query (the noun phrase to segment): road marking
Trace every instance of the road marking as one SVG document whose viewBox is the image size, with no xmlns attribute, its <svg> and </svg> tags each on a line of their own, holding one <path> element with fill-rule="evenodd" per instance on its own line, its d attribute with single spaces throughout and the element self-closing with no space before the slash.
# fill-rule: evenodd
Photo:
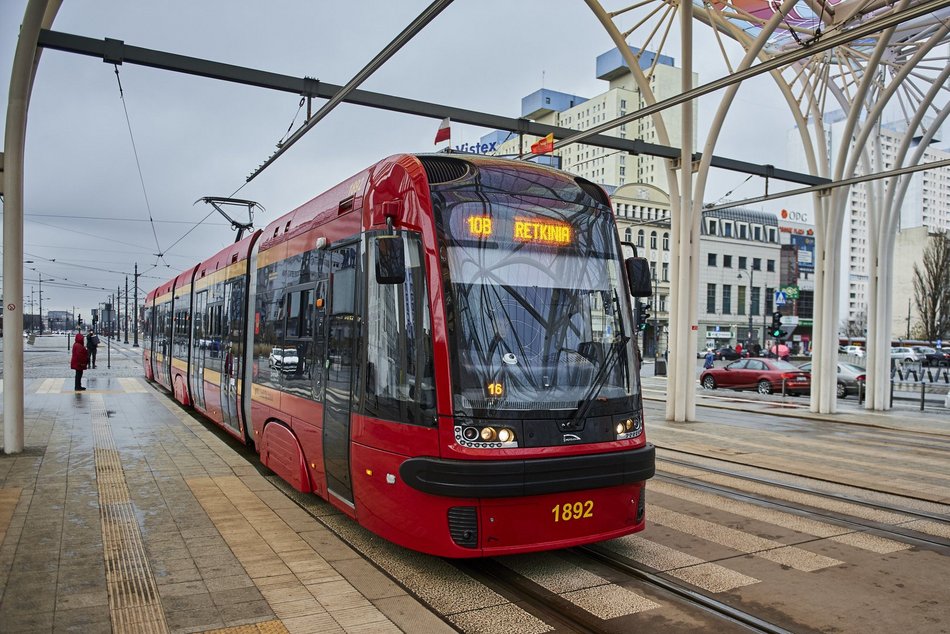
<svg viewBox="0 0 950 634">
<path fill-rule="evenodd" d="M 599 618 L 605 620 L 633 614 L 657 608 L 658 604 L 627 589 L 610 582 L 597 575 L 566 561 L 557 555 L 542 554 L 500 558 L 498 561 L 515 572 Z"/>
<path fill-rule="evenodd" d="M 129 393 L 147 393 L 148 391 L 137 378 L 131 377 L 119 377 L 118 381 L 122 387 L 124 392 Z"/>
<path fill-rule="evenodd" d="M 743 553 L 757 556 L 805 572 L 810 572 L 844 564 L 844 562 L 735 529 L 663 508 L 654 504 L 648 514 L 648 520 Z"/>
<path fill-rule="evenodd" d="M 751 503 L 734 500 L 725 496 L 703 491 L 694 490 L 683 486 L 655 480 L 649 484 L 651 491 L 755 520 L 768 523 L 791 530 L 816 536 L 881 554 L 885 554 L 910 549 L 910 545 L 826 523 L 809 519 L 790 513 L 774 509 L 765 508 Z"/>
<path fill-rule="evenodd" d="M 41 394 L 59 393 L 63 391 L 66 379 L 62 378 L 52 378 L 43 380 L 36 393 Z"/>
<path fill-rule="evenodd" d="M 682 580 L 695 586 L 714 593 L 725 592 L 740 587 L 759 583 L 759 580 L 716 564 L 707 562 L 701 559 L 639 536 L 632 535 L 605 542 L 601 545 L 608 549 L 630 559 L 643 564 L 660 572 Z"/>
</svg>

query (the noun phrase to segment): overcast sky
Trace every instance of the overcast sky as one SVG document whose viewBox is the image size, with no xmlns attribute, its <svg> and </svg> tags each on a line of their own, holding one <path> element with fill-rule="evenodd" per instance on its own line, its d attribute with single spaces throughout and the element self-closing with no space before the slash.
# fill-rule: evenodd
<svg viewBox="0 0 950 634">
<path fill-rule="evenodd" d="M 38 312 L 39 274 L 43 280 L 44 311 L 73 309 L 83 315 L 121 286 L 137 261 L 141 273 L 140 288 L 147 291 L 234 240 L 234 232 L 217 214 L 182 238 L 212 208 L 192 203 L 201 196 L 228 196 L 243 184 L 247 175 L 271 154 L 298 110 L 297 96 L 131 65 L 118 66 L 144 183 L 144 192 L 113 67 L 95 58 L 44 50 L 33 93 L 27 139 L 25 193 L 25 260 L 25 312 Z M 291 2 L 66 0 L 52 29 L 95 38 L 111 37 L 135 45 L 343 85 L 429 4 L 425 1 Z M 595 58 L 613 45 L 581 0 L 457 0 L 363 85 L 364 89 L 508 116 L 520 115 L 520 98 L 542 87 L 591 97 L 604 91 L 607 84 L 594 78 Z M 258 228 L 390 153 L 431 151 L 438 121 L 342 104 L 237 195 L 260 202 L 267 211 L 254 216 Z M 792 124 L 785 104 L 769 79 L 750 81 L 741 89 L 716 154 L 785 167 L 785 134 Z M 1 0 L 0 5 L 0 86 L 8 87 L 15 44 L 26 0 Z M 714 174 L 705 200 L 714 201 L 743 182 L 744 175 Z M 718 55 L 695 55 L 701 84 L 725 73 Z M 475 140 L 489 130 L 453 124 L 453 144 Z M 700 103 L 700 128 L 705 136 L 718 95 Z M 761 194 L 762 184 L 755 178 L 734 193 L 735 198 Z M 702 32 L 695 47 L 701 51 L 717 45 Z M 5 119 L 7 100 L 0 101 L 0 126 Z M 681 59 L 668 44 L 665 53 Z"/>
</svg>

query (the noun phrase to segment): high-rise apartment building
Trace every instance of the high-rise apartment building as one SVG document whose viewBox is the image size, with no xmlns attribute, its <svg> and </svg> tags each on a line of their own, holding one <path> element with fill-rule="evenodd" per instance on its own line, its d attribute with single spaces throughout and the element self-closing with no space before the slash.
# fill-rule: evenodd
<svg viewBox="0 0 950 634">
<path fill-rule="evenodd" d="M 596 77 L 608 82 L 608 91 L 589 98 L 542 88 L 522 98 L 521 116 L 537 122 L 579 130 L 585 130 L 629 113 L 647 105 L 630 70 L 617 48 L 596 57 Z M 620 151 L 580 144 L 574 144 L 555 152 L 560 168 L 599 184 L 620 186 L 632 183 L 643 183 L 655 186 L 669 192 L 666 169 L 662 158 L 648 156 L 634 156 Z M 645 51 L 639 57 L 640 66 L 648 75 L 651 88 L 658 101 L 681 93 L 682 70 L 674 65 L 674 58 Z M 482 136 L 481 143 L 497 143 L 495 154 L 513 156 L 529 153 L 530 145 L 539 138 L 498 131 Z M 606 132 L 607 135 L 656 143 L 661 143 L 651 117 L 646 117 Z M 669 135 L 669 144 L 677 148 L 681 143 L 680 121 L 681 107 L 663 110 L 662 117 Z M 694 108 L 694 129 L 698 119 Z M 698 83 L 698 76 L 694 73 L 693 84 Z M 630 47 L 638 55 L 639 49 Z"/>
<path fill-rule="evenodd" d="M 868 187 L 862 183 L 851 187 L 843 230 L 842 269 L 848 272 L 842 288 L 839 306 L 841 319 L 856 324 L 866 323 L 868 305 L 869 245 L 868 220 Z M 905 231 L 923 227 L 930 231 L 950 231 L 950 168 L 944 167 L 914 174 L 901 207 L 900 230 Z M 881 125 L 879 135 L 882 159 L 881 170 L 897 169 L 896 157 L 906 133 L 906 123 L 899 122 Z M 845 114 L 837 112 L 825 116 L 825 138 L 827 154 L 834 162 L 843 143 L 852 143 L 844 138 Z M 894 315 L 893 333 L 906 333 L 906 308 L 913 295 L 912 285 L 894 283 L 893 305 L 902 309 Z M 914 264 L 919 263 L 921 252 L 902 252 L 894 261 L 894 281 L 910 279 Z M 793 129 L 789 134 L 787 147 L 791 169 L 808 170 L 798 131 Z M 950 159 L 950 149 L 939 134 L 923 152 L 921 163 Z M 864 173 L 859 163 L 858 174 Z M 868 142 L 867 147 L 873 147 L 873 142 Z"/>
</svg>

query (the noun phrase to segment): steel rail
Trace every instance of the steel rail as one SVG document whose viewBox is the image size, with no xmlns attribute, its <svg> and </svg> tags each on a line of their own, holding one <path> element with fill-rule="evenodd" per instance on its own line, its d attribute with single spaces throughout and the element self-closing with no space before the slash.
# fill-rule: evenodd
<svg viewBox="0 0 950 634">
<path fill-rule="evenodd" d="M 683 599 L 690 604 L 698 606 L 713 614 L 756 631 L 772 634 L 791 634 L 790 631 L 728 604 L 691 589 L 682 584 L 674 582 L 648 570 L 640 565 L 620 560 L 596 546 L 582 546 L 574 549 L 588 557 L 646 583 L 658 587 Z"/>
<path fill-rule="evenodd" d="M 681 466 L 699 469 L 720 475 L 724 475 L 798 492 L 816 495 L 830 499 L 856 504 L 870 508 L 900 514 L 910 515 L 921 518 L 943 522 L 950 522 L 950 516 L 931 513 L 868 501 L 855 496 L 825 492 L 806 487 L 759 476 L 750 475 L 723 469 L 696 464 L 691 462 L 662 457 L 657 457 L 657 461 L 661 461 Z M 777 472 L 800 477 L 809 478 L 809 476 L 778 471 Z M 833 483 L 843 486 L 853 487 L 853 485 L 842 483 Z M 776 471 L 756 466 L 757 469 Z M 667 476 L 671 477 L 685 477 L 683 476 Z M 821 480 L 825 482 L 831 481 Z M 927 503 L 936 504 L 932 502 Z"/>
</svg>

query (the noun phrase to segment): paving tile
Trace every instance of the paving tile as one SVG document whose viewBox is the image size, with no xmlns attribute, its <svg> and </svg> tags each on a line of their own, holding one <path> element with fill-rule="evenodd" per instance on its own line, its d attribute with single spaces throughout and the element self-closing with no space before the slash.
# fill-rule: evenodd
<svg viewBox="0 0 950 634">
<path fill-rule="evenodd" d="M 316 614 L 312 615 L 282 619 L 283 624 L 287 629 L 290 634 L 312 634 L 316 632 L 323 634 L 333 634 L 346 632 L 329 614 Z"/>
<path fill-rule="evenodd" d="M 190 581 L 166 584 L 157 584 L 157 588 L 162 599 L 181 596 L 188 596 L 196 594 L 203 594 L 209 592 L 204 581 L 199 580 L 197 581 Z"/>
<path fill-rule="evenodd" d="M 351 627 L 372 624 L 388 623 L 388 620 L 375 606 L 369 605 L 346 609 L 330 611 L 331 615 L 346 631 Z"/>
<path fill-rule="evenodd" d="M 63 594 L 57 593 L 56 607 L 58 619 L 59 611 L 64 610 L 99 607 L 104 606 L 108 607 L 109 603 L 108 594 L 104 586 L 88 592 L 83 592 Z"/>
<path fill-rule="evenodd" d="M 231 605 L 265 600 L 261 593 L 257 588 L 253 587 L 238 588 L 214 592 L 210 595 L 214 604 L 221 608 Z"/>
<path fill-rule="evenodd" d="M 240 574 L 236 574 L 227 576 L 217 576 L 209 578 L 203 578 L 208 591 L 212 593 L 219 591 L 250 587 L 254 587 L 254 582 L 246 575 L 242 569 Z"/>
<path fill-rule="evenodd" d="M 424 632 L 428 634 L 454 634 L 457 630 L 446 623 L 443 619 L 424 607 L 415 598 L 405 595 L 385 598 L 372 601 L 378 610 L 382 613 L 396 626 L 403 632 Z"/>
<path fill-rule="evenodd" d="M 4 631 L 10 633 L 43 631 L 47 632 L 52 631 L 54 624 L 54 614 L 52 610 L 44 612 L 12 611 L 4 610 L 0 612 L 0 621 L 3 625 Z"/>
<path fill-rule="evenodd" d="M 216 610 L 204 608 L 204 609 L 177 611 L 166 611 L 165 616 L 166 622 L 170 631 L 175 632 L 194 632 L 208 630 L 219 629 L 225 626 L 224 620 Z"/>
<path fill-rule="evenodd" d="M 112 631 L 112 623 L 108 605 L 93 607 L 85 607 L 74 609 L 57 609 L 54 618 L 54 632 L 96 633 L 100 632 L 107 633 Z"/>
<path fill-rule="evenodd" d="M 375 602 L 376 599 L 406 595 L 406 591 L 369 562 L 361 558 L 357 559 L 336 561 L 333 566 L 353 587 L 370 600 Z"/>
</svg>

